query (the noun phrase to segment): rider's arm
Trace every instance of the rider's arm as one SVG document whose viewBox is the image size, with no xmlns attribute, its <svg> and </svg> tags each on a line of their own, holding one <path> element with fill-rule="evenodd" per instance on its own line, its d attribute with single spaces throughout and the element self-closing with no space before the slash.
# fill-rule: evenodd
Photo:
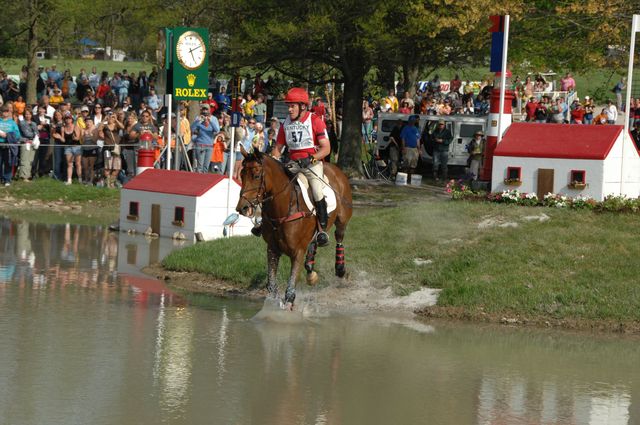
<svg viewBox="0 0 640 425">
<path fill-rule="evenodd" d="M 331 150 L 330 143 L 329 139 L 325 137 L 318 139 L 318 149 L 312 156 L 317 160 L 321 160 L 323 159 L 330 154 Z"/>
<path fill-rule="evenodd" d="M 284 131 L 282 125 L 279 129 L 277 136 L 275 149 L 273 150 L 272 155 L 275 159 L 279 159 L 281 156 L 283 151 L 286 144 L 286 141 Z"/>
</svg>

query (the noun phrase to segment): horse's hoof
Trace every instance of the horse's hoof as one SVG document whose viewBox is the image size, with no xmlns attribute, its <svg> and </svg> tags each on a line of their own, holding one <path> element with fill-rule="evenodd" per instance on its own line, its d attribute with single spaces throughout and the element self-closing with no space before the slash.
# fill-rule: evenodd
<svg viewBox="0 0 640 425">
<path fill-rule="evenodd" d="M 307 284 L 311 286 L 315 286 L 318 282 L 319 278 L 318 273 L 314 271 L 311 271 L 311 272 L 307 274 Z"/>
<path fill-rule="evenodd" d="M 344 277 L 346 273 L 346 267 L 345 269 L 344 265 L 336 265 L 335 269 L 335 273 L 337 277 L 342 278 Z"/>
</svg>

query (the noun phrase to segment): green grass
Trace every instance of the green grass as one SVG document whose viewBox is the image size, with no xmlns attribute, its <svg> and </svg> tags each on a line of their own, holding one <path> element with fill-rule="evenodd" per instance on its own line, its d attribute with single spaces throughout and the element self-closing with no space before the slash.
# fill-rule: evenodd
<svg viewBox="0 0 640 425">
<path fill-rule="evenodd" d="M 365 279 L 378 287 L 390 285 L 396 294 L 407 294 L 424 286 L 443 288 L 437 305 L 464 309 L 471 313 L 484 312 L 496 315 L 518 314 L 533 318 L 547 317 L 598 320 L 640 320 L 640 288 L 637 284 L 637 269 L 640 264 L 640 246 L 636 243 L 640 235 L 636 215 L 602 214 L 584 211 L 521 207 L 483 203 L 431 201 L 391 208 L 359 211 L 349 225 L 345 241 L 347 266 L 352 279 Z M 173 253 L 164 260 L 163 267 L 183 271 L 197 271 L 236 283 L 242 289 L 264 284 L 266 272 L 266 247 L 264 241 L 251 237 L 202 243 Z M 323 284 L 333 284 L 333 248 L 320 248 L 316 264 Z M 478 223 L 488 218 L 518 223 L 518 227 L 478 229 Z M 543 213 L 552 217 L 548 222 L 527 222 L 522 217 Z M 283 261 L 280 268 L 279 283 L 284 284 L 289 261 Z M 415 265 L 414 258 L 431 259 L 431 265 Z"/>
<path fill-rule="evenodd" d="M 2 193 L 18 198 L 28 200 L 56 201 L 58 200 L 68 202 L 86 202 L 90 201 L 98 203 L 108 203 L 119 202 L 119 190 L 108 189 L 74 183 L 68 186 L 57 180 L 46 177 L 42 177 L 29 182 L 14 181 L 11 186 L 2 188 Z"/>
<path fill-rule="evenodd" d="M 62 72 L 68 68 L 71 72 L 71 76 L 77 76 L 83 67 L 87 73 L 91 72 L 92 67 L 96 67 L 97 72 L 107 71 L 110 75 L 116 71 L 121 72 L 124 68 L 130 73 L 138 74 L 142 70 L 147 71 L 147 75 L 151 71 L 153 64 L 145 62 L 132 61 L 120 62 L 100 60 L 76 59 L 44 59 L 38 61 L 38 65 L 49 67 L 55 64 L 58 71 Z M 9 74 L 18 75 L 23 65 L 26 65 L 26 58 L 0 58 L 0 68 L 4 70 Z"/>
<path fill-rule="evenodd" d="M 47 177 L 42 177 L 29 182 L 14 181 L 9 187 L 0 186 L 0 201 L 3 214 L 9 217 L 25 219 L 35 222 L 52 224 L 71 222 L 77 224 L 107 224 L 117 220 L 119 209 L 120 190 L 81 185 L 76 183 L 68 186 L 63 183 Z"/>
<path fill-rule="evenodd" d="M 603 68 L 581 73 L 572 73 L 575 80 L 578 95 L 582 98 L 588 94 L 598 102 L 603 102 L 609 99 L 615 99 L 615 95 L 611 92 L 611 88 L 619 81 L 622 76 L 626 76 L 626 71 L 620 72 L 619 70 Z M 488 71 L 489 68 L 471 67 L 462 69 L 448 68 L 442 68 L 435 71 L 427 77 L 432 78 L 434 74 L 438 74 L 441 81 L 450 81 L 457 73 L 462 80 L 481 81 L 487 78 L 493 78 L 494 74 Z M 558 74 L 553 78 L 559 86 L 561 77 L 572 70 L 554 70 Z M 640 81 L 640 70 L 635 70 L 634 73 L 633 81 Z M 514 78 L 519 75 L 523 81 L 526 78 L 527 72 L 520 73 L 514 72 Z M 532 75 L 536 75 L 535 71 Z M 637 94 L 634 90 L 634 95 Z"/>
</svg>

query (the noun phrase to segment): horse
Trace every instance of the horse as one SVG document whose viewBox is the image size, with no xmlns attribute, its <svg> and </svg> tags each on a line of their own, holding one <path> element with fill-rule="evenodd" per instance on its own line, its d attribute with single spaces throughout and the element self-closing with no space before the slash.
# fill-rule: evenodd
<svg viewBox="0 0 640 425">
<path fill-rule="evenodd" d="M 307 207 L 295 182 L 296 176 L 290 177 L 282 163 L 266 154 L 259 152 L 248 153 L 242 150 L 244 158 L 241 179 L 242 186 L 236 211 L 244 216 L 253 217 L 261 208 L 262 224 L 262 236 L 267 244 L 267 289 L 270 297 L 279 298 L 276 277 L 280 258 L 283 253 L 291 259 L 291 268 L 284 299 L 282 303 L 283 308 L 294 309 L 296 280 L 303 262 L 307 273 L 307 284 L 316 285 L 318 276 L 314 269 L 317 246 L 315 239 L 316 231 L 319 227 L 316 217 Z M 336 195 L 337 207 L 329 215 L 327 231 L 335 224 L 336 249 L 335 254 L 335 275 L 342 278 L 346 275 L 344 239 L 347 224 L 352 216 L 352 193 L 347 177 L 337 166 L 327 163 L 323 163 L 324 173 Z"/>
</svg>

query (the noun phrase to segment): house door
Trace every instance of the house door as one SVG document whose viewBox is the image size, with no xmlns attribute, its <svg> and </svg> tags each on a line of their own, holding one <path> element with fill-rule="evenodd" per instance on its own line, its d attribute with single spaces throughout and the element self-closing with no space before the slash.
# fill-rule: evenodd
<svg viewBox="0 0 640 425">
<path fill-rule="evenodd" d="M 537 189 L 537 193 L 538 199 L 542 201 L 544 197 L 547 193 L 554 193 L 554 189 L 553 185 L 554 181 L 554 169 L 538 169 Z"/>
<path fill-rule="evenodd" d="M 151 226 L 152 232 L 157 234 L 160 235 L 161 212 L 160 205 L 158 204 L 152 204 L 151 213 Z"/>
</svg>

